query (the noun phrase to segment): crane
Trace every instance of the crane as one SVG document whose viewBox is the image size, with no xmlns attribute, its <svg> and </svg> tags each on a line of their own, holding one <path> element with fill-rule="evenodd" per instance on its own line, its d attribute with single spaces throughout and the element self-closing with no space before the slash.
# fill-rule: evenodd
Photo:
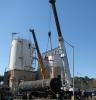
<svg viewBox="0 0 96 100">
<path fill-rule="evenodd" d="M 45 65 L 44 65 L 42 56 L 40 52 L 39 48 L 35 34 L 35 33 L 33 29 L 28 30 L 32 33 L 35 44 L 37 51 L 39 61 L 40 67 L 40 71 L 42 75 L 43 79 L 48 79 L 48 76 Z"/>
<path fill-rule="evenodd" d="M 56 8 L 55 4 L 56 0 L 49 0 L 49 2 L 52 6 L 54 17 L 55 21 L 58 34 L 58 37 L 59 47 L 61 51 L 61 56 L 63 64 L 63 67 L 61 69 L 61 73 L 62 85 L 64 80 L 65 82 L 63 83 L 66 83 L 69 88 L 71 84 L 71 76 L 69 67 L 67 55 L 66 50 L 64 43 L 64 38 L 63 38 L 60 26 L 59 22 Z"/>
</svg>

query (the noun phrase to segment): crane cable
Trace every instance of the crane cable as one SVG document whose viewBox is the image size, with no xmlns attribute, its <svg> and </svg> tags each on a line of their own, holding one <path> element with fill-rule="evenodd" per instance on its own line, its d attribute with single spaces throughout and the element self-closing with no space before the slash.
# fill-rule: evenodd
<svg viewBox="0 0 96 100">
<path fill-rule="evenodd" d="M 50 49 L 52 50 L 52 45 L 51 32 L 51 9 L 50 11 L 51 7 L 49 4 L 49 29 L 48 36 L 48 40 L 46 49 L 46 53 L 48 50 L 48 46 L 50 41 L 50 46 L 51 48 Z"/>
<path fill-rule="evenodd" d="M 50 47 L 51 51 L 53 47 L 52 46 L 52 41 L 51 36 L 51 32 L 48 32 L 48 40 L 47 44 L 46 53 L 48 50 L 48 46 L 50 41 Z"/>
</svg>

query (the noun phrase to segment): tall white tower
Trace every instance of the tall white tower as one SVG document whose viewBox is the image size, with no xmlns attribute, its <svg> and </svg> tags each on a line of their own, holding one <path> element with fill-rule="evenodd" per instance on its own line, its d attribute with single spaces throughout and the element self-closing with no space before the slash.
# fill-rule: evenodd
<svg viewBox="0 0 96 100">
<path fill-rule="evenodd" d="M 13 39 L 12 42 L 11 50 L 10 59 L 9 66 L 9 70 L 15 70 L 13 69 L 22 70 L 32 70 L 33 57 L 32 59 L 33 55 L 34 49 L 34 46 L 31 42 L 31 41 L 23 39 Z"/>
</svg>

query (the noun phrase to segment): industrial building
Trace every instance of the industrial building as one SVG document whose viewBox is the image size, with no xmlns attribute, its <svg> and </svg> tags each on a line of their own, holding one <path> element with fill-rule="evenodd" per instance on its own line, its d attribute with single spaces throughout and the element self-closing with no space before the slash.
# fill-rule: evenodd
<svg viewBox="0 0 96 100">
<path fill-rule="evenodd" d="M 27 88 L 31 88 L 31 84 L 33 86 L 35 85 L 38 87 L 39 82 L 40 84 L 39 86 L 44 82 L 44 84 L 48 85 L 49 87 L 51 79 L 58 77 L 58 75 L 61 75 L 61 69 L 63 65 L 62 60 L 60 57 L 59 50 L 59 48 L 56 48 L 52 50 L 50 50 L 42 54 L 44 62 L 48 75 L 48 80 L 45 81 L 41 80 L 43 79 L 41 74 L 40 71 L 40 65 L 38 65 L 38 69 L 36 70 L 34 70 L 34 60 L 36 60 L 36 49 L 34 45 L 34 44 L 31 43 L 31 41 L 25 39 L 17 38 L 13 38 L 11 45 L 10 57 L 8 70 L 6 71 L 4 77 L 5 75 L 4 82 L 5 80 L 4 84 L 9 87 L 10 87 L 10 88 L 12 92 L 16 92 L 18 89 L 18 87 L 23 85 L 23 89 L 25 86 L 25 90 Z M 63 73 L 64 75 L 64 70 Z M 24 85 L 27 84 L 29 85 Z M 36 84 L 37 82 L 37 85 Z M 33 90 L 33 87 L 32 88 Z"/>
</svg>

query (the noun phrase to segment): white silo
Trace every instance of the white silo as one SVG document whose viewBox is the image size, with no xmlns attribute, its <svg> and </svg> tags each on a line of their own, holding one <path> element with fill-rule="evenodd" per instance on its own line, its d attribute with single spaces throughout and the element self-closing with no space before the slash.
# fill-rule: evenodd
<svg viewBox="0 0 96 100">
<path fill-rule="evenodd" d="M 51 50 L 50 50 L 44 53 L 43 52 L 43 56 L 45 61 L 45 64 L 48 70 L 47 70 L 50 75 L 50 78 L 54 78 L 59 76 L 57 75 L 61 75 L 61 69 L 63 65 L 62 60 L 60 57 L 59 51 L 58 48 L 56 48 Z M 47 58 L 47 59 L 46 61 L 45 58 L 46 56 Z"/>
<path fill-rule="evenodd" d="M 22 70 L 28 70 L 32 69 L 33 58 L 32 60 L 32 58 L 34 50 L 34 46 L 31 42 L 31 41 L 23 39 L 13 39 L 11 49 L 10 59 L 9 66 L 9 70 L 15 70 L 13 69 Z"/>
<path fill-rule="evenodd" d="M 8 78 L 9 82 L 9 86 L 12 90 L 13 92 L 14 88 L 18 87 L 18 85 L 21 79 L 22 80 L 26 81 L 31 81 L 36 79 L 36 73 L 33 69 L 33 66 L 32 66 L 34 58 L 35 46 L 30 40 L 22 39 L 18 38 L 14 38 L 12 41 L 10 56 L 9 67 L 9 80 Z"/>
</svg>

